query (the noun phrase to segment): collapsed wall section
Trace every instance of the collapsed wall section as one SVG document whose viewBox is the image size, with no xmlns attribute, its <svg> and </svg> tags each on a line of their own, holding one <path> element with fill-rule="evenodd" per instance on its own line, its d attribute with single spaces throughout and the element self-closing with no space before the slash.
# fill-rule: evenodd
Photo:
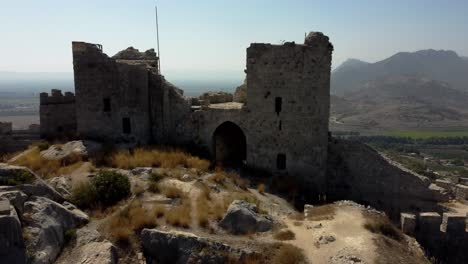
<svg viewBox="0 0 468 264">
<path fill-rule="evenodd" d="M 439 202 L 445 202 L 449 199 L 444 195 L 431 183 L 430 179 L 405 170 L 391 163 L 376 151 L 364 144 L 345 140 L 332 139 L 329 143 L 327 183 L 327 198 L 330 200 L 340 200 L 345 199 L 372 206 L 387 213 L 394 220 L 399 219 L 401 212 L 443 211 L 438 205 Z"/>
<path fill-rule="evenodd" d="M 64 96 L 60 90 L 53 89 L 50 96 L 48 93 L 40 93 L 40 132 L 41 138 L 51 139 L 54 138 L 72 138 L 76 136 L 76 121 L 75 94 L 66 91 Z"/>
</svg>

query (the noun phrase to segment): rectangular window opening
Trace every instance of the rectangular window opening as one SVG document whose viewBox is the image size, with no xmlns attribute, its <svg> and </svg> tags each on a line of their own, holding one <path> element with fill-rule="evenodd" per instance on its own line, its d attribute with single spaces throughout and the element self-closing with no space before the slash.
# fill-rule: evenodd
<svg viewBox="0 0 468 264">
<path fill-rule="evenodd" d="M 280 132 L 282 129 L 282 122 L 280 119 L 278 127 Z"/>
<path fill-rule="evenodd" d="M 280 97 L 276 97 L 275 100 L 275 111 L 277 114 L 278 116 L 280 112 L 281 112 L 282 108 L 282 98 Z"/>
<path fill-rule="evenodd" d="M 126 134 L 130 134 L 131 132 L 131 125 L 130 118 L 123 118 L 122 121 L 123 129 L 123 133 Z"/>
<path fill-rule="evenodd" d="M 277 169 L 280 170 L 285 170 L 286 168 L 286 155 L 284 154 L 278 154 L 277 157 Z"/>
<path fill-rule="evenodd" d="M 103 101 L 103 111 L 106 112 L 110 112 L 111 110 L 110 98 L 104 98 Z"/>
</svg>

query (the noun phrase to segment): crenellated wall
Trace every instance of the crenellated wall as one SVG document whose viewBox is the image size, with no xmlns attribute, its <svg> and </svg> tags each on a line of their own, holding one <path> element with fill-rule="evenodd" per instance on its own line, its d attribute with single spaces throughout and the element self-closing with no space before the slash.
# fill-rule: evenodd
<svg viewBox="0 0 468 264">
<path fill-rule="evenodd" d="M 40 133 L 42 138 L 72 138 L 76 136 L 76 118 L 75 97 L 73 93 L 67 92 L 63 95 L 61 90 L 52 89 L 50 96 L 48 93 L 40 93 Z"/>
<path fill-rule="evenodd" d="M 468 254 L 467 250 L 468 240 L 468 231 L 467 220 L 468 214 L 444 213 L 441 215 L 436 212 L 423 212 L 418 214 L 406 213 L 401 213 L 401 228 L 404 233 L 415 237 L 429 255 L 435 257 L 439 263 L 468 263 Z"/>
</svg>

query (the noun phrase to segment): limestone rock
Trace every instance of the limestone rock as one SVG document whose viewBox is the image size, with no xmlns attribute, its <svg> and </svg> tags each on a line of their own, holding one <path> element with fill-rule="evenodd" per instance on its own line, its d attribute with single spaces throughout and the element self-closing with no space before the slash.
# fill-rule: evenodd
<svg viewBox="0 0 468 264">
<path fill-rule="evenodd" d="M 49 180 L 49 183 L 51 187 L 52 187 L 63 196 L 66 197 L 70 196 L 71 187 L 69 181 L 67 178 L 58 176 L 60 177 L 55 177 Z"/>
<path fill-rule="evenodd" d="M 24 167 L 11 165 L 4 163 L 0 163 L 0 185 L 12 185 L 24 183 L 32 183 L 36 178 L 33 172 L 28 169 Z"/>
<path fill-rule="evenodd" d="M 24 232 L 32 238 L 27 241 L 27 245 L 33 253 L 32 263 L 53 263 L 60 252 L 64 243 L 64 234 L 67 230 L 74 229 L 87 223 L 88 219 L 86 215 L 80 211 L 70 210 L 58 203 L 44 197 L 38 197 L 32 196 L 24 205 L 24 215 L 27 215 L 25 222 Z"/>
<path fill-rule="evenodd" d="M 9 200 L 9 201 L 21 215 L 22 211 L 23 213 L 23 205 L 27 198 L 27 195 L 20 191 L 16 190 L 13 190 L 9 191 L 5 191 L 1 192 L 0 190 L 0 200 L 4 199 Z"/>
<path fill-rule="evenodd" d="M 69 158 L 73 158 L 73 155 L 75 155 L 83 157 L 87 157 L 92 154 L 100 150 L 102 146 L 101 144 L 93 141 L 81 140 L 77 141 L 70 141 L 65 144 L 60 146 L 56 145 L 49 147 L 49 149 L 40 152 L 41 157 L 46 159 L 53 160 L 61 160 Z"/>
<path fill-rule="evenodd" d="M 231 102 L 233 101 L 233 95 L 229 93 L 225 92 L 217 91 L 219 92 L 207 92 L 202 94 L 199 98 L 201 100 L 203 100 L 212 104 L 222 103 Z"/>
<path fill-rule="evenodd" d="M 245 234 L 255 232 L 265 232 L 271 229 L 273 225 L 273 221 L 271 217 L 263 215 L 258 214 L 257 206 L 242 200 L 236 200 L 232 202 L 223 218 L 220 222 L 219 225 L 223 228 L 234 234 Z"/>
<path fill-rule="evenodd" d="M 15 210 L 13 206 L 11 206 L 8 200 L 0 200 L 0 263 L 11 264 L 15 263 L 21 264 L 26 263 L 26 250 L 22 235 L 21 225 Z"/>
<path fill-rule="evenodd" d="M 178 231 L 173 231 L 167 232 L 154 229 L 144 229 L 141 233 L 141 239 L 146 258 L 148 263 L 225 263 L 229 257 L 239 260 L 251 253 L 238 249 L 236 249 L 228 245 L 213 241 L 206 238 L 202 238 L 190 233 Z"/>
</svg>

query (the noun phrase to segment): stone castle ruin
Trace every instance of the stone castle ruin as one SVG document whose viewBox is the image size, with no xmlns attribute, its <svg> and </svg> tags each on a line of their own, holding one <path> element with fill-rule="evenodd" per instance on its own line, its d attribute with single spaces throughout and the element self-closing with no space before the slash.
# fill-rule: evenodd
<svg viewBox="0 0 468 264">
<path fill-rule="evenodd" d="M 157 144 L 164 145 L 193 145 L 208 150 L 213 161 L 227 165 L 243 165 L 268 172 L 279 177 L 292 177 L 300 184 L 305 201 L 315 201 L 326 196 L 329 200 L 348 199 L 383 210 L 397 222 L 401 213 L 419 214 L 431 211 L 441 215 L 445 212 L 439 203 L 449 201 L 443 187 L 435 185 L 426 177 L 409 172 L 391 163 L 374 150 L 362 144 L 334 139 L 329 135 L 330 77 L 333 47 L 326 35 L 313 31 L 305 39 L 304 44 L 289 42 L 280 45 L 253 43 L 247 48 L 246 69 L 246 80 L 234 95 L 219 93 L 208 93 L 196 98 L 185 97 L 183 91 L 170 83 L 159 72 L 157 54 L 152 50 L 141 52 L 131 47 L 110 57 L 103 53 L 101 45 L 79 42 L 72 43 L 75 86 L 75 94 L 53 90 L 51 95 L 41 93 L 40 104 L 41 136 L 45 138 L 75 137 L 102 141 L 128 143 L 139 145 Z M 420 230 L 414 220 L 415 234 Z M 453 219 L 448 217 L 449 227 Z"/>
</svg>

